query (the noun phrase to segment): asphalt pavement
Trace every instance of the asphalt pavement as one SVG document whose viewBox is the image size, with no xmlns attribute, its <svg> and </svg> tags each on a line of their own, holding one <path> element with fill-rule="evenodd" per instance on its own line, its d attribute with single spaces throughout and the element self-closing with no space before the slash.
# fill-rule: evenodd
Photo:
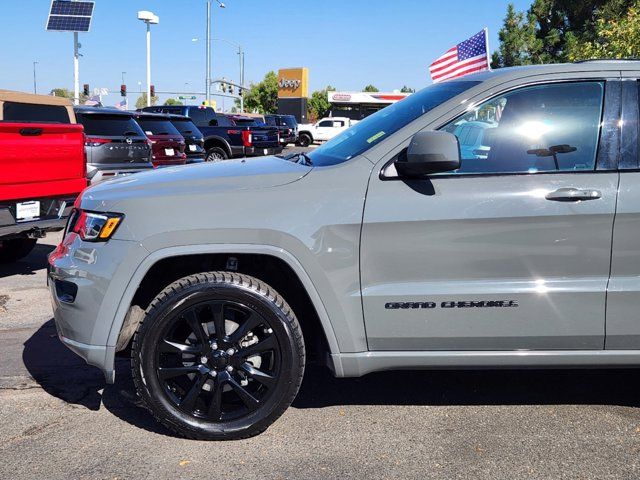
<svg viewBox="0 0 640 480">
<path fill-rule="evenodd" d="M 13 265 L 0 268 L 0 479 L 154 478 L 279 479 L 423 479 L 427 478 L 514 479 L 518 478 L 579 479 L 640 479 L 640 370 L 620 370 L 387 372 L 356 379 L 334 379 L 325 369 L 309 369 L 294 405 L 264 434 L 247 440 L 215 443 L 178 439 L 158 424 L 137 403 L 126 358 L 118 361 L 116 385 L 105 385 L 101 372 L 87 365 L 60 344 L 56 336 L 45 280 L 46 256 L 60 239 L 59 233 L 40 241 L 31 256 Z"/>
</svg>

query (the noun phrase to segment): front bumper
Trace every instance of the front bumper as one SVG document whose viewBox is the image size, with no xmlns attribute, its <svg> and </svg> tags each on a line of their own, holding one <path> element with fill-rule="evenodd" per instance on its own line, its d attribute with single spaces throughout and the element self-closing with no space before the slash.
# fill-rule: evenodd
<svg viewBox="0 0 640 480">
<path fill-rule="evenodd" d="M 135 270 L 147 254 L 146 250 L 136 242 L 112 239 L 104 243 L 83 242 L 74 233 L 66 235 L 63 241 L 49 257 L 48 274 L 48 282 L 57 332 L 62 342 L 87 362 L 101 369 L 109 383 L 114 380 L 115 341 L 109 340 L 117 308 Z"/>
</svg>

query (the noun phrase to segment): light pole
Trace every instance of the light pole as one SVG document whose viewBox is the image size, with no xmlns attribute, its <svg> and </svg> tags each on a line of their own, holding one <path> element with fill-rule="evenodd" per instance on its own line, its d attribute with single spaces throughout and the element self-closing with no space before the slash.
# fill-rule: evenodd
<svg viewBox="0 0 640 480">
<path fill-rule="evenodd" d="M 187 86 L 191 84 L 189 82 L 185 82 L 184 84 L 185 90 L 185 105 L 188 105 L 188 100 L 187 96 L 188 96 Z"/>
<path fill-rule="evenodd" d="M 124 86 L 125 82 L 125 76 L 127 72 L 126 71 L 122 71 L 124 72 L 121 72 L 122 83 Z"/>
<path fill-rule="evenodd" d="M 138 11 L 137 18 L 145 23 L 147 31 L 146 34 L 147 56 L 146 62 L 147 64 L 147 106 L 151 106 L 151 41 L 150 24 L 159 24 L 159 17 L 151 12 L 149 11 Z"/>
<path fill-rule="evenodd" d="M 40 62 L 36 61 L 33 61 L 33 78 L 34 94 L 37 94 L 37 90 L 36 71 L 36 65 Z"/>
<path fill-rule="evenodd" d="M 207 0 L 207 14 L 206 37 L 206 74 L 205 85 L 206 99 L 207 105 L 210 105 L 211 95 L 211 4 L 212 0 Z M 220 8 L 226 8 L 225 4 L 219 0 L 215 0 Z"/>
<path fill-rule="evenodd" d="M 213 38 L 212 41 L 218 41 L 226 43 L 232 46 L 237 47 L 238 51 L 237 53 L 239 57 L 239 84 L 244 88 L 244 51 L 242 45 L 226 39 L 218 38 Z M 244 96 L 240 95 L 240 104 L 241 112 L 245 111 L 244 110 L 244 102 L 243 97 Z"/>
</svg>

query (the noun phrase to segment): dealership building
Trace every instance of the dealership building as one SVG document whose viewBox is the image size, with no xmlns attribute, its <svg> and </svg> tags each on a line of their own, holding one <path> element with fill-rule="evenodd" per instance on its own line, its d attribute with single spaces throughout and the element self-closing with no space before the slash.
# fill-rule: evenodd
<svg viewBox="0 0 640 480">
<path fill-rule="evenodd" d="M 348 117 L 354 120 L 360 120 L 377 111 L 410 95 L 409 93 L 389 92 L 363 92 L 341 91 L 329 91 L 328 100 L 331 105 L 330 116 Z M 278 114 L 294 115 L 299 123 L 308 123 L 307 115 L 309 91 L 308 85 L 309 73 L 306 67 L 279 69 L 278 76 Z"/>
</svg>

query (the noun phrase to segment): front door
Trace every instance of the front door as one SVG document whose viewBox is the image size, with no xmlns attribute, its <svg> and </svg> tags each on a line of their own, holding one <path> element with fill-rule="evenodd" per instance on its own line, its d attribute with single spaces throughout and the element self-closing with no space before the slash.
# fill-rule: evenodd
<svg viewBox="0 0 640 480">
<path fill-rule="evenodd" d="M 457 171 L 418 180 L 398 180 L 392 165 L 371 178 L 365 208 L 361 250 L 361 278 L 366 330 L 370 350 L 496 350 L 603 349 L 604 338 L 605 298 L 610 265 L 611 239 L 619 173 L 606 169 L 602 158 L 610 152 L 602 145 L 598 149 L 603 120 L 605 81 L 539 84 L 514 90 L 491 99 L 441 128 L 453 133 L 469 135 L 473 128 L 483 144 L 464 140 L 474 147 L 462 149 L 462 167 Z"/>
</svg>

